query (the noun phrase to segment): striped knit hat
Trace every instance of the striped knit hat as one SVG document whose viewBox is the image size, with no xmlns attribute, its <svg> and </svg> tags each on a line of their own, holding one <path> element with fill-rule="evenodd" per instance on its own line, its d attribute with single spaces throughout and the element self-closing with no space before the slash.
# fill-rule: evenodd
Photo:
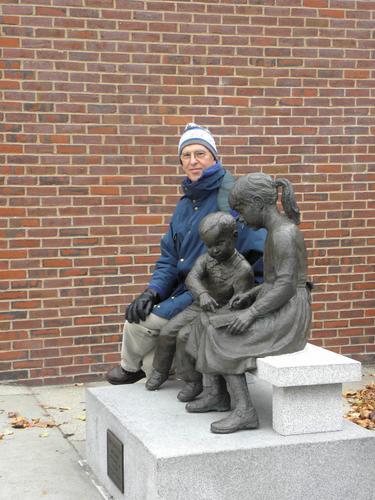
<svg viewBox="0 0 375 500">
<path fill-rule="evenodd" d="M 178 149 L 178 156 L 180 156 L 183 149 L 185 147 L 192 144 L 199 144 L 205 146 L 213 155 L 216 162 L 218 158 L 218 154 L 214 138 L 208 129 L 200 126 L 194 123 L 187 124 L 179 142 Z"/>
</svg>

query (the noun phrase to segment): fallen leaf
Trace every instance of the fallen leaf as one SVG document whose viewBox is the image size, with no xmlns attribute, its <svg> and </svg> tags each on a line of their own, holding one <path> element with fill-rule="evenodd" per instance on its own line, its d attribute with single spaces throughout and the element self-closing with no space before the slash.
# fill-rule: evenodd
<svg viewBox="0 0 375 500">
<path fill-rule="evenodd" d="M 49 433 L 48 432 L 44 432 L 40 434 L 39 433 L 39 437 L 43 437 L 44 438 L 49 436 Z"/>
<path fill-rule="evenodd" d="M 48 428 L 56 427 L 59 425 L 53 420 L 43 420 L 39 418 L 34 418 L 30 421 L 23 416 L 18 416 L 10 419 L 10 423 L 13 428 L 19 429 L 23 429 L 33 427 Z"/>
<path fill-rule="evenodd" d="M 346 398 L 353 396 L 357 393 L 356 392 L 348 391 L 347 391 L 343 393 L 343 396 Z"/>
<path fill-rule="evenodd" d="M 48 428 L 56 427 L 57 425 L 53 420 L 45 421 L 42 420 L 38 418 L 39 419 L 32 419 L 32 423 L 31 426 L 36 427 L 40 427 L 45 428 L 50 427 Z"/>
<path fill-rule="evenodd" d="M 371 412 L 369 409 L 361 409 L 360 414 L 362 418 L 368 419 Z"/>
<path fill-rule="evenodd" d="M 4 436 L 4 434 L 0 432 L 0 440 L 2 440 Z"/>
<path fill-rule="evenodd" d="M 12 418 L 10 423 L 13 428 L 22 429 L 30 427 L 31 424 L 30 423 L 25 417 L 21 416 L 14 418 Z"/>
<path fill-rule="evenodd" d="M 367 428 L 369 423 L 371 422 L 367 419 L 358 419 L 356 423 L 361 426 L 365 428 Z"/>
<path fill-rule="evenodd" d="M 75 418 L 78 419 L 82 421 L 85 421 L 86 420 L 86 416 L 85 415 L 81 415 Z"/>
<path fill-rule="evenodd" d="M 47 409 L 54 409 L 58 410 L 62 412 L 63 411 L 71 410 L 71 408 L 70 407 L 58 406 L 60 407 L 54 406 L 41 405 L 42 408 Z"/>
<path fill-rule="evenodd" d="M 365 388 L 355 392 L 347 391 L 344 395 L 347 399 L 351 407 L 350 411 L 344 416 L 349 420 L 363 427 L 371 430 L 375 429 L 375 383 L 369 383 Z"/>
<path fill-rule="evenodd" d="M 15 434 L 14 433 L 14 431 L 10 430 L 11 429 L 7 429 L 4 431 L 4 435 L 6 436 Z"/>
</svg>

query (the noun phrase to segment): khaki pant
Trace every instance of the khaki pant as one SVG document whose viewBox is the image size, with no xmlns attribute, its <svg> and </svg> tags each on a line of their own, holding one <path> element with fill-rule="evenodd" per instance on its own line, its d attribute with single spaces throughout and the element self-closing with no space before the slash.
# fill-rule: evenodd
<svg viewBox="0 0 375 500">
<path fill-rule="evenodd" d="M 142 368 L 148 377 L 151 375 L 153 358 L 158 336 L 162 327 L 169 321 L 152 313 L 145 320 L 138 323 L 130 323 L 126 321 L 124 325 L 121 358 L 121 364 L 122 368 L 130 372 L 136 372 Z"/>
</svg>

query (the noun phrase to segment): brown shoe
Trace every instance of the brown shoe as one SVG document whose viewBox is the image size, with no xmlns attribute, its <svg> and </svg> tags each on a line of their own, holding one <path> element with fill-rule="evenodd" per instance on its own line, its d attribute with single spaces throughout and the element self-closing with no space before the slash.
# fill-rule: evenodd
<svg viewBox="0 0 375 500">
<path fill-rule="evenodd" d="M 106 375 L 106 378 L 109 383 L 113 385 L 132 384 L 140 380 L 146 376 L 142 369 L 135 372 L 130 372 L 125 370 L 119 365 L 110 370 Z"/>
</svg>

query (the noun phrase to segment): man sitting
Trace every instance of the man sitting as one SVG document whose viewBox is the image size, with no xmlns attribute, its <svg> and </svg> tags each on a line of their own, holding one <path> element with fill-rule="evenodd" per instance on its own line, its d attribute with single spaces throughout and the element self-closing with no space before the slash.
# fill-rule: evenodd
<svg viewBox="0 0 375 500">
<path fill-rule="evenodd" d="M 177 204 L 167 232 L 161 240 L 160 251 L 161 255 L 157 262 L 149 284 L 145 291 L 127 307 L 125 317 L 120 365 L 113 368 L 107 373 L 107 380 L 112 384 L 126 384 L 133 383 L 145 377 L 145 372 L 150 374 L 153 354 L 161 330 L 169 320 L 192 304 L 193 300 L 192 293 L 185 287 L 185 279 L 197 258 L 205 252 L 204 245 L 199 236 L 198 228 L 201 221 L 206 215 L 220 210 L 229 211 L 228 194 L 235 182 L 233 176 L 223 168 L 218 158 L 218 154 L 214 138 L 208 130 L 195 124 L 188 124 L 179 142 L 178 153 L 181 165 L 186 176 L 182 183 L 183 196 Z M 266 231 L 253 231 L 238 223 L 238 232 L 237 249 L 250 260 L 254 270 L 256 279 L 262 279 L 262 257 Z"/>
</svg>

